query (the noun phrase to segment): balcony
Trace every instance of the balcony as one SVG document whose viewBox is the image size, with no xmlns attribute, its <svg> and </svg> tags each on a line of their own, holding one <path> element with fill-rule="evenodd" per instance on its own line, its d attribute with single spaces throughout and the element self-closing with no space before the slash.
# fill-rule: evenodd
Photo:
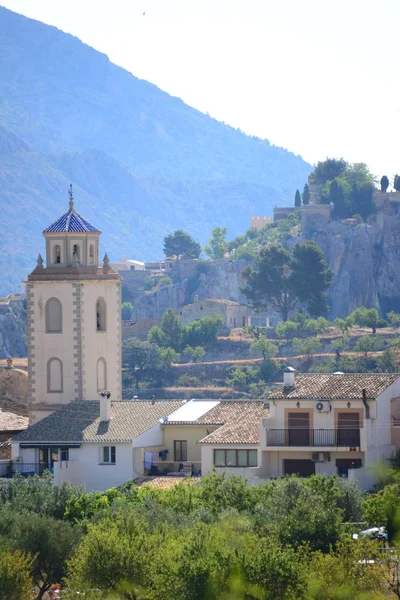
<svg viewBox="0 0 400 600">
<path fill-rule="evenodd" d="M 201 462 L 185 461 L 153 461 L 148 465 L 144 464 L 145 469 L 147 469 L 147 474 L 151 476 L 155 476 L 159 475 L 164 476 L 188 476 L 188 477 L 201 475 Z"/>
<path fill-rule="evenodd" d="M 266 429 L 266 446 L 271 447 L 334 447 L 338 448 L 353 447 L 360 448 L 360 428 L 352 429 L 321 429 L 297 428 L 295 429 Z"/>
</svg>

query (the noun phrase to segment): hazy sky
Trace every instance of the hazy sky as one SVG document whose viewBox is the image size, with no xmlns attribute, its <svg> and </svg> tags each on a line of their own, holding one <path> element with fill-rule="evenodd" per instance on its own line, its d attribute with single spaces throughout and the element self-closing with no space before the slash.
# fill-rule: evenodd
<svg viewBox="0 0 400 600">
<path fill-rule="evenodd" d="M 271 143 L 285 147 L 313 163 L 332 155 L 356 162 L 367 162 L 376 175 L 400 173 L 400 106 L 399 43 L 400 0 L 54 0 L 0 0 L 0 4 L 73 34 L 137 76 L 153 83 L 169 93 L 181 97 L 186 103 L 250 134 L 268 138 Z"/>
</svg>

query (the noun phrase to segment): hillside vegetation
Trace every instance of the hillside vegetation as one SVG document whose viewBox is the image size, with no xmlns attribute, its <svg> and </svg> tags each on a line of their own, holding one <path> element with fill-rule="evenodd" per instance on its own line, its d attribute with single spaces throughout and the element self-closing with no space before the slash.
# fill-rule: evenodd
<svg viewBox="0 0 400 600">
<path fill-rule="evenodd" d="M 248 136 L 203 114 L 157 88 L 111 63 L 106 56 L 57 29 L 26 18 L 0 7 L 0 145 L 0 201 L 3 214 L 0 239 L 0 267 L 5 274 L 0 284 L 0 294 L 11 290 L 34 264 L 34 258 L 42 246 L 40 232 L 66 208 L 66 190 L 70 181 L 74 185 L 77 209 L 104 232 L 103 244 L 115 260 L 125 253 L 137 258 L 154 259 L 160 254 L 163 236 L 173 229 L 182 228 L 197 235 L 203 244 L 210 229 L 223 221 L 231 235 L 238 235 L 252 214 L 271 214 L 273 206 L 287 203 L 294 189 L 304 181 L 312 168 L 300 158 L 263 140 Z"/>
</svg>

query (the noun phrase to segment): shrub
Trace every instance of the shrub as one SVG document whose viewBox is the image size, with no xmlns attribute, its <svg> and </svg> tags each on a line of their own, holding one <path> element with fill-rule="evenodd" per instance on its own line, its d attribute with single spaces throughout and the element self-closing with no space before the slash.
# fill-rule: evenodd
<svg viewBox="0 0 400 600">
<path fill-rule="evenodd" d="M 186 374 L 180 376 L 177 381 L 177 385 L 179 386 L 186 387 L 199 387 L 201 386 L 201 382 L 199 378 L 194 376 L 186 375 Z"/>
</svg>

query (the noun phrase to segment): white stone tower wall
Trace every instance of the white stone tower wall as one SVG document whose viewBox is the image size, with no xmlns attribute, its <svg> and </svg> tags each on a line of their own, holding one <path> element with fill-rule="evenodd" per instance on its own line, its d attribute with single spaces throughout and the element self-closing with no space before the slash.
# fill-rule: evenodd
<svg viewBox="0 0 400 600">
<path fill-rule="evenodd" d="M 105 360 L 107 377 L 107 388 L 111 393 L 112 400 L 121 400 L 121 287 L 119 281 L 110 280 L 108 281 L 89 281 L 81 285 L 81 311 L 82 333 L 81 349 L 77 351 L 81 353 L 82 375 L 82 398 L 90 400 L 98 399 L 97 375 L 98 361 L 101 357 Z M 97 331 L 96 314 L 96 303 L 99 298 L 103 298 L 106 305 L 106 331 Z"/>
<path fill-rule="evenodd" d="M 27 286 L 28 334 L 29 384 L 30 405 L 32 412 L 32 421 L 39 420 L 35 410 L 35 405 L 39 406 L 45 404 L 49 406 L 49 410 L 39 416 L 42 418 L 51 412 L 51 407 L 71 402 L 75 397 L 74 337 L 73 290 L 72 285 L 67 282 L 29 282 Z M 46 333 L 45 307 L 48 300 L 54 297 L 61 301 L 62 309 L 62 333 Z M 49 392 L 48 387 L 47 365 L 50 358 L 59 358 L 63 366 L 63 388 L 61 393 Z"/>
</svg>

